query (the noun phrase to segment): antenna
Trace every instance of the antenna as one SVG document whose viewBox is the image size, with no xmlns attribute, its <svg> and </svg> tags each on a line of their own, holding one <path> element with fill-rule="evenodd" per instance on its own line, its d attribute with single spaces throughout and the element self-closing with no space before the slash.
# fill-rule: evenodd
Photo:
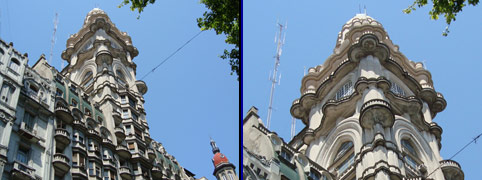
<svg viewBox="0 0 482 180">
<path fill-rule="evenodd" d="M 272 108 L 274 91 L 276 83 L 278 83 L 281 76 L 277 79 L 277 75 L 278 67 L 280 64 L 280 58 L 282 51 L 282 45 L 284 44 L 285 40 L 285 35 L 283 35 L 283 29 L 286 29 L 286 25 L 283 25 L 279 23 L 276 24 L 279 26 L 279 34 L 278 38 L 274 38 L 277 40 L 277 51 L 275 57 L 275 61 L 273 74 L 271 78 L 270 79 L 271 83 L 272 83 L 270 95 L 270 99 L 268 111 L 267 122 L 267 129 L 269 129 L 270 125 L 270 121 L 272 113 Z"/>
<path fill-rule="evenodd" d="M 291 128 L 291 138 L 292 140 L 295 134 L 295 126 L 296 122 L 295 124 L 295 119 L 296 118 L 292 117 Z"/>
<path fill-rule="evenodd" d="M 426 60 L 424 60 L 422 61 L 423 69 L 424 67 L 427 71 L 428 69 L 428 67 L 426 65 Z"/>
<path fill-rule="evenodd" d="M 55 13 L 54 26 L 52 38 L 51 43 L 50 56 L 48 60 L 49 65 L 50 64 L 52 60 L 53 53 L 53 49 L 55 42 L 55 36 L 57 28 L 58 20 L 58 13 Z M 63 60 L 62 62 L 62 67 L 63 65 Z"/>
</svg>

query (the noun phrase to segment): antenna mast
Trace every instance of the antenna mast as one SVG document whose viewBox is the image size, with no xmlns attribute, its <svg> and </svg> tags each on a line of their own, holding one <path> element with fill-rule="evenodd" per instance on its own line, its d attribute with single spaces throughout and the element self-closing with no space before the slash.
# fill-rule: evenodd
<svg viewBox="0 0 482 180">
<path fill-rule="evenodd" d="M 292 117 L 291 128 L 291 138 L 292 140 L 295 134 L 295 126 L 296 122 L 295 124 L 295 119 L 296 118 Z"/>
<path fill-rule="evenodd" d="M 51 43 L 50 56 L 48 62 L 50 65 L 52 61 L 53 52 L 53 48 L 55 43 L 55 36 L 57 28 L 58 20 L 58 13 L 56 13 L 55 16 L 54 22 L 54 26 L 52 38 Z M 63 60 L 62 62 L 62 67 L 63 65 Z"/>
<path fill-rule="evenodd" d="M 277 75 L 278 67 L 280 63 L 280 58 L 282 51 L 282 46 L 284 43 L 285 34 L 284 37 L 282 31 L 288 27 L 286 26 L 278 23 L 279 29 L 279 36 L 277 40 L 275 35 L 275 41 L 277 44 L 277 51 L 275 57 L 274 71 L 272 77 L 270 77 L 270 80 L 272 83 L 270 95 L 270 101 L 268 111 L 267 122 L 267 126 L 268 130 L 270 126 L 270 121 L 272 113 L 272 107 L 274 91 L 276 83 L 280 82 L 279 81 L 279 77 L 277 80 Z"/>
</svg>

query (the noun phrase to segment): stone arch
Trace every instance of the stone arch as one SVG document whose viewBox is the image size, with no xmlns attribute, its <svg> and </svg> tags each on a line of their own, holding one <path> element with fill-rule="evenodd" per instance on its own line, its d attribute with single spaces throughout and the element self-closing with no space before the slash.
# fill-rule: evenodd
<svg viewBox="0 0 482 180">
<path fill-rule="evenodd" d="M 89 60 L 89 61 L 84 62 L 84 64 L 80 70 L 79 71 L 78 75 L 74 78 L 73 78 L 75 83 L 77 84 L 81 84 L 83 79 L 88 72 L 91 71 L 92 71 L 93 75 L 93 78 L 95 78 L 97 74 L 97 67 L 95 63 L 95 62 Z"/>
<path fill-rule="evenodd" d="M 117 76 L 117 72 L 118 70 L 123 73 L 127 81 L 127 83 L 132 82 L 134 78 L 132 77 L 127 68 L 126 66 L 119 61 L 114 61 L 112 65 L 113 69 L 113 72 L 114 70 L 116 76 Z"/>
<path fill-rule="evenodd" d="M 357 154 L 359 150 L 363 145 L 361 141 L 361 134 L 362 130 L 357 118 L 353 117 L 342 120 L 338 123 L 336 128 L 332 132 L 328 134 L 326 139 L 324 140 L 323 144 L 317 154 L 310 156 L 311 157 L 315 157 L 317 163 L 324 167 L 328 167 L 332 162 L 341 144 L 347 141 L 352 141 L 353 143 L 354 153 Z M 316 150 L 310 148 L 311 152 L 316 152 Z M 319 143 L 318 141 L 314 144 Z"/>
<path fill-rule="evenodd" d="M 409 139 L 411 143 L 415 146 L 415 151 L 419 154 L 417 154 L 422 162 L 426 163 L 431 161 L 433 155 L 432 150 L 429 144 L 422 135 L 418 132 L 417 128 L 406 119 L 404 118 L 397 118 L 393 126 L 394 128 L 393 130 L 395 139 L 397 146 L 398 149 L 402 149 L 402 147 L 401 143 L 402 139 Z"/>
</svg>

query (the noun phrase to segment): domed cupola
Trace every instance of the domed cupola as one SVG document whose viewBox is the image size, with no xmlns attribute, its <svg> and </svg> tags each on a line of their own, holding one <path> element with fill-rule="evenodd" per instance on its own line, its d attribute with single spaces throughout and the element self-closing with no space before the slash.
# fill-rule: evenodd
<svg viewBox="0 0 482 180">
<path fill-rule="evenodd" d="M 221 153 L 214 140 L 212 139 L 211 138 L 210 142 L 212 149 L 212 151 L 214 155 L 212 161 L 215 169 L 213 173 L 213 175 L 215 175 L 218 180 L 236 180 L 238 179 L 235 172 L 235 166 L 231 163 L 229 161 L 225 155 Z"/>
</svg>

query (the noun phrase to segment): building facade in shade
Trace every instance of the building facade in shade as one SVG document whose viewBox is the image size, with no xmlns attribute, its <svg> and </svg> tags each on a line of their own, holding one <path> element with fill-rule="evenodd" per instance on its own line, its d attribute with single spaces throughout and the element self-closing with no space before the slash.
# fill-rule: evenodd
<svg viewBox="0 0 482 180">
<path fill-rule="evenodd" d="M 344 179 L 411 179 L 460 180 L 464 179 L 464 174 L 459 164 L 452 160 L 443 160 L 440 154 L 442 128 L 432 121 L 447 106 L 442 94 L 435 91 L 430 72 L 425 69 L 421 63 L 416 63 L 408 59 L 399 51 L 399 47 L 393 43 L 380 23 L 365 14 L 358 14 L 346 23 L 339 34 L 333 54 L 325 60 L 324 64 L 311 68 L 303 78 L 301 84 L 301 96 L 293 102 L 290 110 L 292 116 L 302 121 L 305 126 L 290 142 L 286 143 L 275 133 L 265 128 L 254 107 L 249 110 L 243 121 L 243 179 L 306 179 L 321 180 Z"/>
<path fill-rule="evenodd" d="M 7 44 L 0 40 L 0 108 L 0 169 L 2 173 L 1 179 L 10 180 L 47 179 L 97 179 L 112 180 L 157 179 L 194 180 L 194 174 L 180 166 L 176 159 L 165 151 L 164 146 L 150 137 L 144 106 L 144 95 L 147 91 L 147 85 L 142 81 L 136 80 L 136 65 L 132 59 L 138 55 L 138 50 L 134 47 L 128 34 L 117 29 L 104 11 L 96 8 L 87 14 L 82 28 L 68 39 L 66 47 L 61 56 L 69 64 L 60 72 L 48 64 L 43 54 L 33 66 L 29 68 L 27 55 L 22 55 L 13 48 L 13 44 Z"/>
</svg>

